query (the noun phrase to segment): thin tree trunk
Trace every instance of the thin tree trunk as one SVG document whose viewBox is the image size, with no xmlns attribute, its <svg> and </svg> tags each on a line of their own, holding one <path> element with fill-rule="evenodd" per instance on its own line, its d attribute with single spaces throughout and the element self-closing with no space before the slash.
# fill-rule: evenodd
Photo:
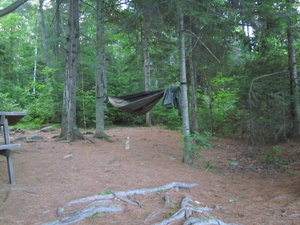
<svg viewBox="0 0 300 225">
<path fill-rule="evenodd" d="M 69 29 L 67 39 L 67 62 L 65 74 L 65 83 L 63 97 L 63 107 L 61 129 L 61 133 L 60 138 L 65 139 L 70 142 L 71 142 L 78 138 L 84 139 L 83 135 L 78 131 L 76 124 L 76 84 L 78 61 L 79 39 L 79 7 L 78 0 L 70 0 L 69 5 L 69 19 L 68 23 Z"/>
<path fill-rule="evenodd" d="M 300 121 L 299 100 L 299 91 L 298 76 L 297 72 L 296 53 L 295 41 L 294 32 L 294 25 L 292 21 L 292 18 L 288 18 L 288 24 L 287 22 L 288 28 L 287 28 L 288 50 L 288 59 L 289 63 L 290 79 L 290 87 L 292 99 L 291 106 L 291 113 L 293 125 L 293 133 L 296 137 L 300 137 Z M 293 15 L 296 16 L 298 15 L 297 10 L 294 8 L 295 0 L 285 0 L 288 4 L 288 15 L 292 17 Z"/>
<path fill-rule="evenodd" d="M 62 81 L 63 79 L 63 70 L 65 61 L 62 59 L 64 54 L 61 54 L 60 50 L 61 40 L 62 35 L 61 34 L 62 30 L 61 29 L 61 17 L 60 8 L 61 0 L 56 0 L 56 4 L 55 5 L 56 9 L 55 14 L 55 29 L 54 36 L 55 36 L 53 48 L 54 59 L 54 63 L 56 71 L 53 75 L 53 80 L 54 82 L 53 86 L 58 87 Z M 53 98 L 55 103 L 53 107 L 53 111 L 55 116 L 55 121 L 60 121 L 61 117 L 61 115 L 62 101 L 60 92 L 54 92 L 53 94 Z"/>
<path fill-rule="evenodd" d="M 37 47 L 37 43 L 35 43 L 34 56 L 35 56 L 34 59 L 34 65 L 33 78 L 33 82 L 34 84 L 32 92 L 34 95 L 36 92 L 35 86 L 36 82 L 37 68 L 37 54 L 38 52 Z"/>
<path fill-rule="evenodd" d="M 213 92 L 211 84 L 209 82 L 208 86 L 209 84 L 207 91 L 208 91 L 209 101 L 209 110 L 210 126 L 210 132 L 213 133 L 214 133 L 214 121 L 213 106 L 213 95 L 212 91 Z"/>
<path fill-rule="evenodd" d="M 56 64 L 59 64 L 60 58 L 60 54 L 59 49 L 61 32 L 60 23 L 60 18 L 61 20 L 60 13 L 60 6 L 61 0 L 56 0 L 56 4 L 55 21 L 55 38 L 54 53 L 55 60 Z M 56 80 L 58 79 L 54 77 L 54 80 Z"/>
<path fill-rule="evenodd" d="M 191 132 L 194 133 L 199 133 L 198 111 L 197 96 L 197 80 L 195 72 L 193 57 L 193 38 L 194 37 L 190 36 L 189 41 L 190 41 L 189 46 L 189 57 L 190 73 L 191 91 Z M 192 25 L 190 20 L 190 29 L 192 32 Z"/>
<path fill-rule="evenodd" d="M 107 138 L 104 128 L 104 117 L 105 99 L 107 98 L 106 77 L 106 70 L 105 63 L 106 59 L 105 54 L 104 19 L 103 10 L 103 0 L 98 0 L 97 3 L 97 49 L 96 56 L 97 54 L 96 61 L 96 78 L 95 76 L 96 84 L 96 132 L 94 137 L 99 138 Z"/>
<path fill-rule="evenodd" d="M 299 100 L 299 92 L 298 94 L 299 88 L 298 79 L 297 68 L 296 57 L 295 40 L 292 26 L 289 26 L 287 30 L 288 46 L 289 69 L 290 71 L 290 84 L 292 99 L 292 114 L 294 134 L 298 137 L 300 136 L 300 121 Z"/>
<path fill-rule="evenodd" d="M 186 66 L 186 61 L 185 48 L 184 27 L 184 23 L 182 10 L 180 7 L 179 12 L 179 37 L 180 59 L 180 70 L 181 74 L 180 78 L 181 84 L 182 115 L 183 137 L 184 141 L 183 152 L 183 162 L 185 163 L 192 164 L 192 155 L 190 137 L 190 128 L 189 121 L 188 102 L 187 87 Z"/>
<path fill-rule="evenodd" d="M 150 54 L 149 37 L 149 31 L 148 22 L 146 21 L 144 21 L 143 43 L 144 69 L 145 88 L 145 91 L 150 91 L 151 89 L 151 71 L 150 58 Z M 151 111 L 146 114 L 146 123 L 148 126 L 152 126 L 152 120 Z"/>
<path fill-rule="evenodd" d="M 45 62 L 48 68 L 49 67 L 50 67 L 49 51 L 47 38 L 46 33 L 45 18 L 43 10 L 43 6 L 44 0 L 39 0 L 39 12 L 41 20 L 41 24 L 42 38 L 42 44 L 44 52 Z"/>
</svg>

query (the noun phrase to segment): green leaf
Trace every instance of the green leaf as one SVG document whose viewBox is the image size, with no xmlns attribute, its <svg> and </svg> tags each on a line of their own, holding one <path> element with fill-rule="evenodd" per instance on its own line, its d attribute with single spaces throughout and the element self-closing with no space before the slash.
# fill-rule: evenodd
<svg viewBox="0 0 300 225">
<path fill-rule="evenodd" d="M 239 164 L 239 162 L 237 161 L 233 161 L 229 164 L 232 166 L 238 166 Z"/>
</svg>

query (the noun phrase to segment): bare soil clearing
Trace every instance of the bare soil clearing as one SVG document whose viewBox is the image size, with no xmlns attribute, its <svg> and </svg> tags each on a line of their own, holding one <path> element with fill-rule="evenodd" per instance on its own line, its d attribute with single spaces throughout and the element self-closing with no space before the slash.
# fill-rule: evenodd
<svg viewBox="0 0 300 225">
<path fill-rule="evenodd" d="M 29 225 L 40 224 L 57 220 L 61 218 L 57 214 L 57 208 L 73 200 L 99 194 L 145 188 L 153 188 L 173 182 L 195 183 L 199 186 L 178 191 L 171 190 L 141 195 L 131 195 L 130 200 L 141 203 L 141 207 L 122 201 L 118 203 L 126 209 L 122 212 L 97 214 L 75 224 L 98 224 L 127 225 L 150 224 L 166 219 L 179 209 L 181 200 L 187 195 L 203 207 L 211 208 L 209 215 L 195 215 L 210 218 L 215 218 L 228 223 L 250 225 L 266 224 L 271 225 L 293 225 L 300 224 L 300 143 L 290 142 L 281 145 L 282 152 L 275 152 L 281 156 L 271 155 L 275 162 L 278 158 L 278 167 L 271 167 L 261 163 L 261 159 L 267 156 L 253 150 L 242 142 L 226 139 L 212 138 L 213 149 L 202 151 L 203 157 L 197 160 L 194 167 L 182 164 L 181 132 L 167 130 L 157 127 L 137 127 L 135 128 L 116 128 L 107 130 L 107 135 L 111 136 L 112 143 L 101 140 L 94 140 L 95 144 L 85 141 L 79 141 L 69 144 L 65 142 L 57 142 L 52 137 L 59 134 L 59 130 L 49 133 L 28 131 L 24 134 L 13 134 L 13 139 L 23 136 L 41 135 L 44 139 L 30 142 L 18 141 L 22 145 L 21 149 L 15 150 L 14 163 L 16 182 L 15 187 L 9 184 L 5 157 L 0 157 L 0 224 L 16 224 Z M 170 205 L 161 213 L 150 221 L 144 221 L 150 213 L 164 208 L 164 198 L 167 194 L 170 198 Z M 130 150 L 125 149 L 126 136 L 130 136 Z M 285 164 L 281 161 L 286 158 L 292 159 Z M 178 225 L 184 222 L 180 221 L 172 224 Z M 91 140 L 93 135 L 87 135 Z"/>
</svg>

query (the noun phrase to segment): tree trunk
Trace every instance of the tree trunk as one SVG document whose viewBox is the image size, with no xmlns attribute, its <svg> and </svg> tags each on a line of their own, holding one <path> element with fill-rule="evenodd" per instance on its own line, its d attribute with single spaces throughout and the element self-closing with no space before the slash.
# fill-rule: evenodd
<svg viewBox="0 0 300 225">
<path fill-rule="evenodd" d="M 182 10 L 180 7 L 179 12 L 179 37 L 180 59 L 180 69 L 181 75 L 180 79 L 181 85 L 181 89 L 182 111 L 182 117 L 183 137 L 184 141 L 183 152 L 183 162 L 185 163 L 192 164 L 192 155 L 190 137 L 190 130 L 189 119 L 188 104 L 187 87 L 186 66 L 185 44 L 184 31 L 184 23 Z"/>
<path fill-rule="evenodd" d="M 95 76 L 96 84 L 96 132 L 94 137 L 99 138 L 107 138 L 104 129 L 104 117 L 105 99 L 107 98 L 106 77 L 106 70 L 105 63 L 106 59 L 105 52 L 105 44 L 104 29 L 103 0 L 97 0 L 97 33 L 96 66 L 96 78 Z"/>
<path fill-rule="evenodd" d="M 50 64 L 49 51 L 47 37 L 46 33 L 45 18 L 43 10 L 43 6 L 44 0 L 39 0 L 39 12 L 41 20 L 40 22 L 41 26 L 42 36 L 42 44 L 44 52 L 45 62 L 47 67 L 50 67 Z"/>
<path fill-rule="evenodd" d="M 76 124 L 76 84 L 78 60 L 79 40 L 79 7 L 78 0 L 70 0 L 69 5 L 68 35 L 67 38 L 67 62 L 65 74 L 65 82 L 63 96 L 63 105 L 62 114 L 61 131 L 60 138 L 65 139 L 70 142 L 71 142 L 78 138 L 83 139 L 83 135 L 78 131 Z"/>
<path fill-rule="evenodd" d="M 197 80 L 195 72 L 193 57 L 193 38 L 194 37 L 190 36 L 189 41 L 190 41 L 189 46 L 189 57 L 190 73 L 191 91 L 191 132 L 193 133 L 197 133 L 201 132 L 199 130 L 198 113 L 197 94 Z M 190 29 L 192 32 L 192 24 L 190 20 Z"/>
<path fill-rule="evenodd" d="M 12 12 L 28 1 L 29 0 L 18 0 L 7 7 L 1 10 L 0 11 L 0 17 L 2 17 Z"/>
<path fill-rule="evenodd" d="M 61 29 L 61 16 L 60 8 L 61 0 L 56 0 L 56 4 L 55 5 L 56 9 L 55 16 L 55 27 L 54 36 L 55 36 L 53 48 L 54 59 L 54 63 L 56 71 L 53 75 L 53 79 L 55 88 L 58 88 L 63 79 L 62 74 L 63 76 L 63 68 L 64 60 L 62 59 L 64 54 L 61 54 L 60 50 L 61 40 L 62 35 L 61 34 L 62 30 Z M 59 122 L 61 119 L 61 115 L 62 101 L 60 92 L 54 92 L 53 94 L 53 98 L 55 103 L 53 107 L 53 111 L 55 116 L 55 121 Z"/>
<path fill-rule="evenodd" d="M 60 54 L 59 49 L 61 32 L 60 23 L 60 18 L 61 20 L 60 13 L 60 8 L 61 0 L 56 0 L 56 4 L 55 21 L 55 45 L 53 50 L 56 64 L 59 64 L 60 58 Z M 55 82 L 58 79 L 54 77 Z M 58 75 L 53 75 L 56 76 Z"/>
<path fill-rule="evenodd" d="M 292 111 L 293 128 L 293 132 L 298 138 L 300 135 L 300 121 L 299 100 L 299 95 L 298 90 L 299 92 L 298 76 L 297 71 L 296 54 L 295 41 L 293 29 L 293 26 L 289 24 L 288 27 L 287 31 L 288 45 L 288 57 L 289 61 L 290 81 L 290 86 L 292 98 L 292 107 L 291 105 Z M 293 1 L 288 1 L 291 2 Z"/>
<path fill-rule="evenodd" d="M 151 74 L 150 55 L 149 36 L 149 32 L 148 21 L 144 21 L 143 38 L 143 43 L 144 69 L 145 88 L 145 91 L 150 91 L 151 89 Z M 152 120 L 151 111 L 146 114 L 146 125 L 151 126 L 152 126 Z M 147 20 L 147 18 L 144 19 Z"/>
<path fill-rule="evenodd" d="M 33 77 L 33 81 L 34 85 L 33 86 L 32 93 L 35 94 L 36 92 L 35 84 L 36 84 L 37 67 L 37 56 L 38 52 L 37 43 L 35 43 L 34 56 L 35 56 L 34 59 L 34 66 Z"/>
</svg>

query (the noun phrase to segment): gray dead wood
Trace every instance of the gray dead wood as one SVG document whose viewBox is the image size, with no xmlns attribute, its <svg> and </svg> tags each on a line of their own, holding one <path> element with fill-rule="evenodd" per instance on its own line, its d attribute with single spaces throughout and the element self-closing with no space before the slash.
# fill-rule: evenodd
<svg viewBox="0 0 300 225">
<path fill-rule="evenodd" d="M 136 194 L 146 194 L 159 191 L 165 191 L 169 189 L 175 189 L 176 191 L 182 188 L 189 188 L 197 186 L 197 184 L 189 184 L 177 182 L 172 183 L 158 187 L 146 189 L 140 189 L 125 191 L 116 192 L 112 194 L 102 195 L 96 195 L 72 201 L 58 208 L 57 213 L 60 217 L 63 214 L 66 207 L 70 207 L 76 204 L 83 203 L 87 203 L 91 201 L 95 201 L 83 209 L 76 211 L 63 218 L 59 220 L 43 224 L 44 225 L 65 225 L 72 224 L 88 217 L 90 217 L 97 213 L 108 212 L 117 212 L 124 211 L 124 208 L 118 205 L 106 205 L 112 202 L 113 199 L 119 199 L 128 203 L 139 206 L 141 205 L 137 202 L 136 202 L 123 197 Z M 183 225 L 232 225 L 216 219 L 211 219 L 189 217 L 194 213 L 203 213 L 206 217 L 210 215 L 209 214 L 210 208 L 202 207 L 198 207 L 194 205 L 195 201 L 193 201 L 190 197 L 186 196 L 182 201 L 180 210 L 179 210 L 169 218 L 153 225 L 166 225 L 178 220 L 186 220 Z M 150 214 L 146 217 L 145 222 L 147 222 L 153 219 L 158 215 L 166 211 L 166 207 L 170 204 L 170 197 L 166 194 L 164 198 L 165 200 L 165 204 L 163 209 L 154 212 Z"/>
<path fill-rule="evenodd" d="M 196 186 L 199 184 L 190 184 L 178 182 L 173 182 L 166 185 L 158 187 L 146 189 L 140 189 L 125 191 L 114 192 L 114 194 L 100 195 L 96 195 L 88 197 L 75 200 L 68 203 L 63 206 L 59 207 L 60 208 L 56 211 L 63 213 L 65 208 L 80 203 L 85 203 L 91 201 L 100 200 L 111 199 L 115 198 L 116 195 L 121 196 L 125 196 L 137 194 L 144 194 L 151 193 L 159 191 L 165 191 L 173 188 L 177 190 L 177 189 L 184 188 L 191 188 Z"/>
<path fill-rule="evenodd" d="M 221 220 L 213 219 L 197 218 L 191 217 L 189 218 L 185 221 L 183 225 L 235 225 L 233 224 L 229 224 L 222 221 Z"/>
<path fill-rule="evenodd" d="M 108 194 L 106 195 L 96 195 L 88 197 L 75 200 L 68 203 L 63 206 L 58 207 L 57 212 L 58 216 L 61 216 L 63 213 L 65 209 L 65 208 L 70 207 L 76 204 L 82 203 L 86 203 L 90 201 L 103 200 L 110 200 L 114 198 L 114 195 L 112 194 Z"/>
<path fill-rule="evenodd" d="M 203 213 L 207 215 L 208 215 L 207 212 L 211 210 L 210 208 L 198 207 L 192 206 L 194 205 L 190 204 L 195 202 L 191 199 L 192 198 L 186 197 L 182 200 L 181 205 L 181 209 L 179 210 L 169 218 L 167 219 L 154 224 L 155 225 L 166 225 L 178 220 L 181 220 L 187 218 L 192 215 L 192 213 L 196 212 L 197 213 Z"/>
<path fill-rule="evenodd" d="M 142 205 L 137 201 L 133 201 L 129 199 L 123 197 L 116 193 L 112 193 L 116 196 L 114 197 L 120 200 L 128 203 L 133 205 L 141 207 Z"/>
<path fill-rule="evenodd" d="M 103 201 L 96 201 L 98 202 L 94 202 L 87 207 L 81 210 L 76 211 L 69 215 L 59 220 L 47 223 L 41 224 L 44 225 L 67 225 L 72 224 L 88 217 L 90 217 L 97 213 L 103 213 L 108 212 L 110 213 L 115 212 L 119 212 L 124 210 L 124 208 L 118 205 L 105 205 L 104 206 Z"/>
<path fill-rule="evenodd" d="M 76 204 L 85 203 L 92 201 L 96 201 L 83 209 L 75 212 L 68 216 L 56 221 L 43 224 L 46 225 L 65 225 L 74 223 L 85 218 L 93 215 L 98 212 L 112 212 L 123 211 L 123 207 L 116 205 L 104 205 L 107 201 L 115 199 L 119 199 L 134 205 L 140 206 L 140 203 L 124 198 L 124 196 L 128 196 L 136 194 L 146 194 L 155 192 L 160 191 L 165 191 L 171 189 L 173 189 L 177 191 L 182 188 L 186 189 L 194 187 L 199 184 L 190 184 L 178 182 L 173 182 L 166 185 L 158 187 L 145 189 L 139 189 L 126 191 L 122 191 L 116 192 L 112 194 L 102 195 L 96 195 L 84 198 L 79 199 L 69 202 L 63 206 L 58 207 L 57 212 L 58 217 L 64 214 L 65 209 L 72 206 Z M 166 201 L 169 201 L 169 197 L 166 197 Z"/>
<path fill-rule="evenodd" d="M 148 215 L 145 219 L 145 221 L 146 223 L 154 219 L 159 215 L 166 212 L 166 206 L 167 208 L 170 203 L 170 198 L 168 194 L 166 194 L 164 198 L 165 201 L 164 208 L 153 212 Z"/>
<path fill-rule="evenodd" d="M 165 191 L 169 189 L 173 189 L 178 190 L 181 188 L 186 188 L 186 189 L 194 187 L 198 185 L 199 184 L 190 184 L 178 182 L 173 182 L 166 185 L 158 187 L 145 189 L 139 189 L 127 191 L 124 191 L 116 192 L 118 195 L 125 196 L 137 194 L 146 194 L 155 192 L 160 191 Z"/>
</svg>

